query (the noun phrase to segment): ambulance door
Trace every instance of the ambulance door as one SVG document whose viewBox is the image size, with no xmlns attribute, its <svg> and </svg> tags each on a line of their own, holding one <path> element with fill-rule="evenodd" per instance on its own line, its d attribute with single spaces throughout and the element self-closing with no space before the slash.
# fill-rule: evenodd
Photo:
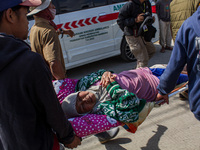
<svg viewBox="0 0 200 150">
<path fill-rule="evenodd" d="M 95 15 L 96 21 L 97 21 L 96 23 L 92 25 L 95 32 L 94 37 L 92 37 L 91 41 L 86 41 L 86 44 L 92 45 L 92 47 L 87 47 L 90 49 L 88 50 L 94 52 L 94 55 L 92 55 L 98 59 L 107 58 L 113 56 L 114 45 L 113 32 L 113 15 L 111 12 L 111 10 L 108 4 L 108 0 L 93 0 L 94 8 L 90 10 L 91 13 L 96 12 Z M 95 56 L 97 54 L 100 56 Z M 88 26 L 89 28 L 91 27 L 89 26 Z M 95 48 L 93 48 L 94 45 Z M 94 20 L 94 17 L 93 18 Z"/>
<path fill-rule="evenodd" d="M 109 0 L 110 3 L 112 3 L 112 5 L 110 5 L 112 12 L 116 16 L 114 21 L 113 24 L 113 34 L 115 42 L 115 46 L 114 48 L 116 52 L 117 50 L 120 54 L 120 47 L 122 39 L 123 33 L 121 29 L 119 27 L 116 20 L 117 20 L 119 13 L 119 11 L 121 8 L 126 2 L 126 0 Z"/>
<path fill-rule="evenodd" d="M 71 68 L 92 62 L 99 60 L 103 58 L 107 58 L 112 52 L 114 48 L 114 43 L 112 29 L 112 21 L 110 18 L 110 10 L 108 6 L 107 0 L 56 0 L 59 8 L 58 10 L 59 24 L 56 25 L 66 29 L 70 29 L 74 31 L 75 35 L 73 38 L 65 35 L 60 39 L 63 50 L 65 61 L 66 67 L 67 69 Z"/>
</svg>

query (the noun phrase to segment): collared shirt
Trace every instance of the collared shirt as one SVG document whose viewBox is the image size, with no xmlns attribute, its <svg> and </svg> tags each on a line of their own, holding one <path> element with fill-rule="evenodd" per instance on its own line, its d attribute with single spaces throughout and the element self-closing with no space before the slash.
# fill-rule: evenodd
<svg viewBox="0 0 200 150">
<path fill-rule="evenodd" d="M 35 17 L 35 23 L 31 29 L 30 36 L 31 50 L 38 53 L 42 55 L 45 60 L 48 64 L 49 66 L 49 63 L 55 60 L 59 60 L 61 63 L 65 71 L 65 65 L 63 57 L 62 49 L 60 43 L 58 35 L 55 29 L 50 24 L 47 20 L 39 17 Z"/>
</svg>

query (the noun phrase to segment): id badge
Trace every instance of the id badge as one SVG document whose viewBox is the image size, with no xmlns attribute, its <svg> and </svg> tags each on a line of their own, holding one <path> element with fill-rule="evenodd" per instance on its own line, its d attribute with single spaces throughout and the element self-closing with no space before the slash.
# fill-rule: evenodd
<svg viewBox="0 0 200 150">
<path fill-rule="evenodd" d="M 143 30 L 144 32 L 148 31 L 148 29 L 146 25 L 143 26 Z"/>
</svg>

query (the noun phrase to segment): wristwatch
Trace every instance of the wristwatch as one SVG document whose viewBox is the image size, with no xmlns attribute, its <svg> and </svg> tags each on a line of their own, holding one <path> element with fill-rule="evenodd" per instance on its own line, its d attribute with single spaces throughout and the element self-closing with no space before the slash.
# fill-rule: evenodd
<svg viewBox="0 0 200 150">
<path fill-rule="evenodd" d="M 62 28 L 57 29 L 60 30 L 61 36 L 62 39 L 63 37 L 64 32 Z"/>
</svg>

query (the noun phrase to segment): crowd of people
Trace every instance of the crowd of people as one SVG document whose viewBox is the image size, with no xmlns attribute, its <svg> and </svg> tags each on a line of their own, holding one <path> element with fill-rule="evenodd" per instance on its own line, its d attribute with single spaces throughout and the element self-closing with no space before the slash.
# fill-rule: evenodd
<svg viewBox="0 0 200 150">
<path fill-rule="evenodd" d="M 131 51 L 137 60 L 137 65 L 135 70 L 131 70 L 116 74 L 106 71 L 100 71 L 96 77 L 92 76 L 92 81 L 85 78 L 78 80 L 76 87 L 76 92 L 66 97 L 61 105 L 51 80 L 62 80 L 67 77 L 64 62 L 62 51 L 58 35 L 67 33 L 70 37 L 74 37 L 74 31 L 67 29 L 58 28 L 53 21 L 56 14 L 56 10 L 51 0 L 0 0 L 0 87 L 1 91 L 0 96 L 0 149 L 5 150 L 32 150 L 59 150 L 62 145 L 72 149 L 81 144 L 81 138 L 76 135 L 73 128 L 67 118 L 81 116 L 90 113 L 100 112 L 99 114 L 110 115 L 105 110 L 110 109 L 112 105 L 106 101 L 111 101 L 117 106 L 115 111 L 119 113 L 114 116 L 122 122 L 128 118 L 119 116 L 119 114 L 128 114 L 129 118 L 132 122 L 137 121 L 138 117 L 146 102 L 165 100 L 160 104 L 169 103 L 169 99 L 168 94 L 174 89 L 181 72 L 185 66 L 189 78 L 188 89 L 188 99 L 191 111 L 193 112 L 196 119 L 200 120 L 200 93 L 198 92 L 200 84 L 200 34 L 199 30 L 200 22 L 199 18 L 200 14 L 199 0 L 183 1 L 185 0 L 157 0 L 156 5 L 160 28 L 160 45 L 162 54 L 167 49 L 172 51 L 171 57 L 165 70 L 159 79 L 155 77 L 149 68 L 147 68 L 149 60 L 157 50 L 151 40 L 155 33 L 152 24 L 156 19 L 152 16 L 151 3 L 147 0 L 131 0 L 124 5 L 119 11 L 117 22 L 124 34 Z M 95 135 L 101 143 L 105 142 L 115 137 L 119 131 L 118 127 Z M 34 15 L 35 23 L 31 29 L 30 36 L 30 46 L 24 41 L 28 35 L 28 24 L 27 15 Z M 147 13 L 151 18 L 150 23 L 144 24 Z M 174 41 L 174 46 L 172 50 L 171 44 L 172 36 Z M 142 34 L 138 34 L 142 26 Z M 180 4 L 185 7 L 177 7 Z M 105 103 L 110 107 L 105 107 Z"/>
</svg>

